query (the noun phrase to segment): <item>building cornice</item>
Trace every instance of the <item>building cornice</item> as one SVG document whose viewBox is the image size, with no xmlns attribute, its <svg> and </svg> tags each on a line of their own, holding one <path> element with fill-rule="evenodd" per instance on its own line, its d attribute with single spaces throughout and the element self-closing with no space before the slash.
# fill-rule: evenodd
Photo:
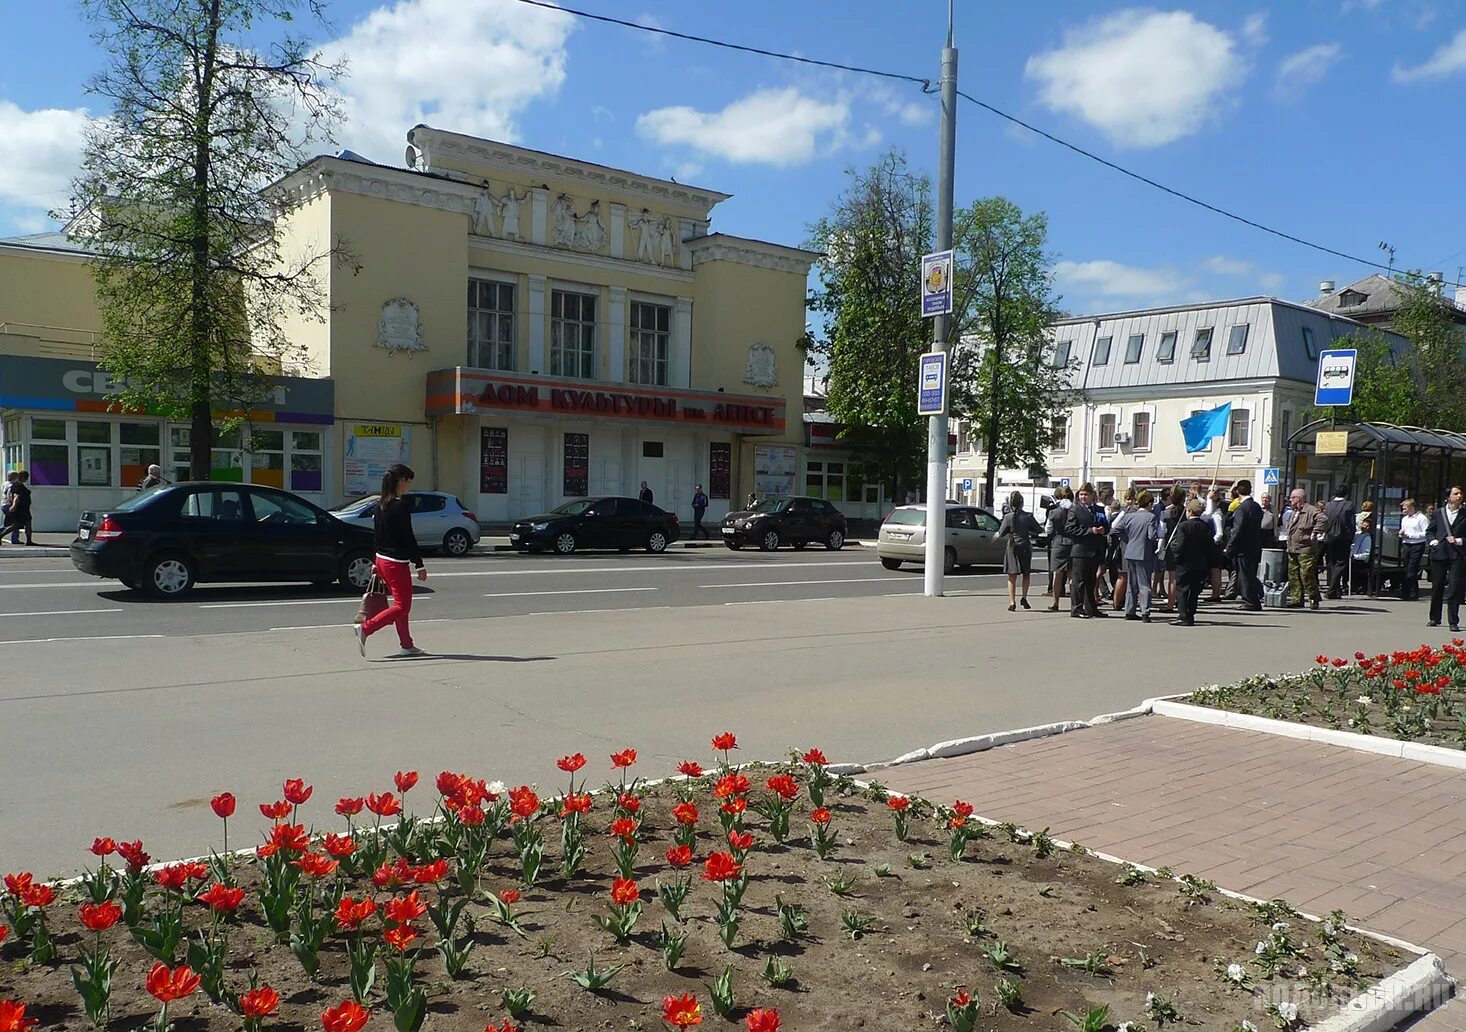
<svg viewBox="0 0 1466 1032">
<path fill-rule="evenodd" d="M 468 215 L 472 213 L 474 200 L 483 188 L 474 184 L 458 182 L 441 177 L 345 159 L 323 156 L 314 159 L 270 187 L 272 197 L 282 211 L 300 207 L 332 191 L 385 199 Z"/>
<path fill-rule="evenodd" d="M 591 192 L 600 189 L 615 191 L 652 201 L 679 206 L 706 219 L 708 211 L 732 195 L 596 164 L 420 125 L 409 131 L 408 140 L 426 159 L 429 171 L 435 168 L 437 159 L 446 157 L 485 166 L 496 171 L 551 181 L 564 186 Z"/>
<path fill-rule="evenodd" d="M 491 263 L 485 263 L 481 258 L 486 254 L 500 253 L 624 275 L 628 273 L 680 284 L 692 284 L 695 278 L 693 273 L 674 267 L 666 267 L 614 257 L 577 252 L 569 249 L 552 248 L 515 241 L 469 235 L 470 267 L 492 269 Z M 554 276 L 552 272 L 541 270 L 542 274 Z"/>
<path fill-rule="evenodd" d="M 692 254 L 694 267 L 708 262 L 727 261 L 804 276 L 819 257 L 818 253 L 768 242 L 719 234 L 712 234 L 687 240 L 682 243 Z"/>
<path fill-rule="evenodd" d="M 1315 386 L 1310 382 L 1277 377 L 1264 377 L 1232 380 L 1213 380 L 1193 383 L 1143 384 L 1112 387 L 1090 388 L 1083 392 L 1084 396 L 1071 399 L 1071 406 L 1098 405 L 1110 402 L 1163 400 L 1169 398 L 1188 398 L 1215 395 L 1293 390 L 1311 393 Z"/>
</svg>

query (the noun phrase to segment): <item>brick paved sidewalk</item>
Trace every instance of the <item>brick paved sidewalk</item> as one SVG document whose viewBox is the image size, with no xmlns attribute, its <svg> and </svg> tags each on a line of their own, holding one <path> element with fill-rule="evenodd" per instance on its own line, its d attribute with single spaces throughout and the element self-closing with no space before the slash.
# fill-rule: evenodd
<svg viewBox="0 0 1466 1032">
<path fill-rule="evenodd" d="M 1319 915 L 1340 907 L 1357 923 L 1434 950 L 1458 978 L 1466 972 L 1466 772 L 1264 734 L 1152 715 L 947 760 L 928 761 L 882 771 L 878 779 L 892 788 L 943 802 L 964 798 L 983 816 L 1051 830 L 1055 836 L 1134 861 L 1204 876 L 1223 887 L 1263 898 L 1283 897 L 1299 909 Z M 1466 1001 L 1457 1001 L 1416 1026 L 1466 1032 Z"/>
</svg>

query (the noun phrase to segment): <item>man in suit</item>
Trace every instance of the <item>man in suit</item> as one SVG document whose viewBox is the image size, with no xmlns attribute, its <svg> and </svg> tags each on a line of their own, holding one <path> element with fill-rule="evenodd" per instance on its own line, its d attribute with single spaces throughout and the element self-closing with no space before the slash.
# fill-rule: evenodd
<svg viewBox="0 0 1466 1032">
<path fill-rule="evenodd" d="M 1463 505 L 1463 491 L 1459 485 L 1450 489 L 1446 504 L 1437 510 L 1431 529 L 1430 548 L 1442 558 L 1446 573 L 1444 593 L 1451 632 L 1461 632 L 1459 610 L 1466 593 L 1466 509 Z M 1429 626 L 1434 627 L 1440 624 L 1440 605 L 1433 593 Z"/>
<path fill-rule="evenodd" d="M 1240 497 L 1238 505 L 1232 514 L 1232 532 L 1227 545 L 1227 554 L 1237 565 L 1239 595 L 1243 608 L 1250 611 L 1260 611 L 1262 607 L 1262 588 L 1257 575 L 1264 543 L 1263 510 L 1251 497 L 1251 484 L 1248 479 L 1238 480 L 1234 488 Z"/>
<path fill-rule="evenodd" d="M 1070 541 L 1071 577 L 1071 617 L 1086 619 L 1108 615 L 1098 610 L 1095 601 L 1095 589 L 1098 567 L 1106 545 L 1105 529 L 1096 518 L 1093 508 L 1097 499 L 1092 484 L 1085 483 L 1080 488 L 1074 505 L 1065 512 L 1059 532 Z"/>
<path fill-rule="evenodd" d="M 1324 508 L 1324 515 L 1329 519 L 1325 539 L 1328 579 L 1328 597 L 1335 600 L 1342 597 L 1350 566 L 1352 547 L 1356 526 L 1356 510 L 1350 498 L 1350 485 L 1342 482 L 1335 490 L 1331 499 Z"/>
<path fill-rule="evenodd" d="M 1327 522 L 1325 516 L 1315 507 L 1307 502 L 1304 490 L 1296 487 L 1291 494 L 1286 526 L 1288 591 L 1286 603 L 1290 608 L 1302 608 L 1305 593 L 1311 599 L 1311 608 L 1315 610 L 1321 608 L 1317 572 L 1317 550 L 1321 543 Z"/>
</svg>

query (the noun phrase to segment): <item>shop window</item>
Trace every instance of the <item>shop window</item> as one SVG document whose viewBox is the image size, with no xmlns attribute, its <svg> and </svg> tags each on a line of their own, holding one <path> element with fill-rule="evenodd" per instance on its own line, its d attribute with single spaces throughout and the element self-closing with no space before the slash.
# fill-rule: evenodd
<svg viewBox="0 0 1466 1032">
<path fill-rule="evenodd" d="M 1148 451 L 1151 446 L 1151 413 L 1147 411 L 1134 412 L 1132 418 L 1131 441 L 1131 448 L 1135 451 Z"/>
<path fill-rule="evenodd" d="M 173 483 L 191 481 L 191 459 L 190 454 L 191 428 L 175 426 L 169 428 L 168 468 L 170 477 Z"/>
<path fill-rule="evenodd" d="M 1108 365 L 1113 339 L 1111 336 L 1105 336 L 1097 339 L 1092 364 L 1096 366 Z"/>
<path fill-rule="evenodd" d="M 249 477 L 251 483 L 283 489 L 285 485 L 285 434 L 284 430 L 253 428 L 250 433 L 250 464 Z"/>
<path fill-rule="evenodd" d="M 244 464 L 243 435 L 239 426 L 226 430 L 216 431 L 210 462 L 210 479 L 214 481 L 240 483 L 244 481 Z"/>
<path fill-rule="evenodd" d="M 1250 447 L 1250 410 L 1234 408 L 1230 414 L 1228 434 L 1228 448 L 1244 449 Z"/>
<path fill-rule="evenodd" d="M 837 502 L 848 500 L 857 502 L 861 497 L 865 488 L 853 477 L 850 478 L 850 495 L 848 499 L 846 495 L 847 478 L 846 473 L 846 463 L 840 462 L 808 461 L 806 465 L 806 475 L 805 494 L 814 498 L 821 498 Z"/>
<path fill-rule="evenodd" d="M 1162 334 L 1157 351 L 1157 362 L 1171 364 L 1174 360 L 1177 338 L 1177 331 L 1168 331 Z"/>
<path fill-rule="evenodd" d="M 112 448 L 113 424 L 108 422 L 80 420 L 76 424 L 76 485 L 81 486 L 105 487 L 113 486 L 112 467 Z"/>
<path fill-rule="evenodd" d="M 59 441 L 63 442 L 67 440 L 66 425 L 65 420 L 36 419 L 31 419 L 31 440 Z"/>
<path fill-rule="evenodd" d="M 556 290 L 552 294 L 551 347 L 550 374 L 555 375 L 590 379 L 595 377 L 596 296 Z"/>
<path fill-rule="evenodd" d="M 119 424 L 120 449 L 119 454 L 120 486 L 127 487 L 135 486 L 145 478 L 150 465 L 157 464 L 161 466 L 160 425 L 155 423 L 136 423 L 124 422 Z"/>
<path fill-rule="evenodd" d="M 1099 416 L 1098 427 L 1098 450 L 1114 450 L 1116 446 L 1115 438 L 1118 418 L 1116 413 L 1107 413 Z"/>
<path fill-rule="evenodd" d="M 13 418 L 0 423 L 0 430 L 3 430 L 3 465 L 6 472 L 20 469 L 23 464 L 23 444 L 21 436 L 21 419 Z"/>
<path fill-rule="evenodd" d="M 631 304 L 631 347 L 630 382 L 645 385 L 665 386 L 668 382 L 668 367 L 670 344 L 670 324 L 671 308 L 668 306 L 637 302 Z"/>
<path fill-rule="evenodd" d="M 467 365 L 477 368 L 510 371 L 515 368 L 515 284 L 484 280 L 470 280 L 468 284 L 468 324 Z"/>
<path fill-rule="evenodd" d="M 290 431 L 290 487 L 291 491 L 317 493 L 323 490 L 322 436 L 320 431 Z"/>
<path fill-rule="evenodd" d="M 69 467 L 69 450 L 66 444 L 31 444 L 29 459 L 30 486 L 66 486 L 70 484 Z"/>
</svg>

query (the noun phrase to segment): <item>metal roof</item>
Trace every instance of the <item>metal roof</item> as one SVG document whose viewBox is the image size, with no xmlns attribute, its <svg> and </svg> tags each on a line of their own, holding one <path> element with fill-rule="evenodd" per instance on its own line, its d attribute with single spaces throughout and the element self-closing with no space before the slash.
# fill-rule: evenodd
<svg viewBox="0 0 1466 1032">
<path fill-rule="evenodd" d="M 1322 428 L 1349 432 L 1349 451 L 1378 451 L 1385 448 L 1425 448 L 1466 453 L 1466 434 L 1442 429 L 1430 429 L 1379 422 L 1360 423 L 1356 422 L 1340 424 L 1330 420 L 1320 419 L 1311 422 L 1293 432 L 1288 441 L 1290 447 L 1313 443 L 1313 435 Z"/>
</svg>

